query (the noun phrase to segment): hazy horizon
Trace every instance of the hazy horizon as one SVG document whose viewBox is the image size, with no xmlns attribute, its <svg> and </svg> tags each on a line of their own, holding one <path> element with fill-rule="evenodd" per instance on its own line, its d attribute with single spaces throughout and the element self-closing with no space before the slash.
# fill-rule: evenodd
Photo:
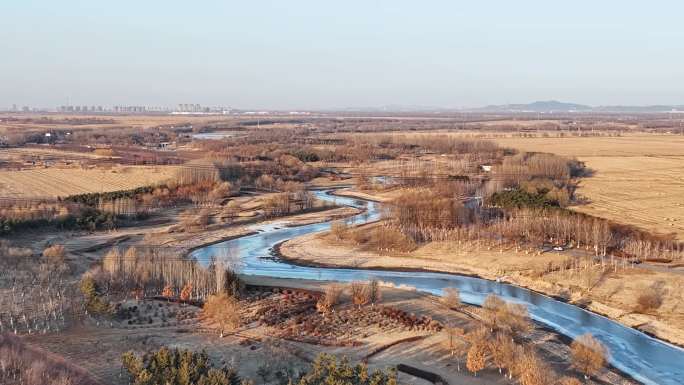
<svg viewBox="0 0 684 385">
<path fill-rule="evenodd" d="M 350 1 L 338 4 L 311 1 L 263 2 L 204 1 L 200 4 L 174 1 L 119 1 L 108 7 L 94 2 L 27 0 L 10 0 L 0 6 L 4 18 L 0 28 L 0 107 L 29 105 L 39 107 L 53 107 L 69 103 L 75 105 L 129 105 L 174 106 L 179 103 L 270 109 L 328 109 L 395 105 L 457 108 L 551 100 L 591 105 L 633 105 L 684 104 L 684 52 L 679 48 L 684 34 L 678 20 L 684 5 L 674 1 L 654 1 L 647 6 L 634 1 L 575 2 L 563 5 L 537 1 L 466 3 L 435 1 L 428 4 L 403 1 Z"/>
</svg>

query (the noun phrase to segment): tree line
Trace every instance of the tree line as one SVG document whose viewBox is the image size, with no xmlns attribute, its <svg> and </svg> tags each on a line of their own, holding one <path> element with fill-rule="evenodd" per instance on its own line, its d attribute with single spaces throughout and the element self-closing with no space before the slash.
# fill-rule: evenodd
<svg viewBox="0 0 684 385">
<path fill-rule="evenodd" d="M 503 164 L 493 169 L 492 176 L 479 179 L 471 178 L 464 180 L 445 180 L 428 176 L 416 186 L 406 188 L 388 206 L 384 213 L 387 226 L 399 231 L 414 242 L 481 240 L 503 247 L 510 245 L 518 249 L 530 247 L 541 252 L 545 245 L 587 249 L 604 262 L 609 255 L 612 263 L 618 263 L 614 257 L 635 262 L 647 259 L 662 258 L 669 260 L 680 259 L 684 256 L 684 245 L 671 238 L 654 236 L 631 227 L 618 225 L 606 220 L 571 211 L 564 207 L 574 200 L 575 179 L 587 172 L 582 164 L 572 159 L 545 154 L 529 154 L 525 153 L 505 158 Z"/>
<path fill-rule="evenodd" d="M 92 269 L 88 274 L 97 284 L 98 292 L 105 296 L 114 298 L 133 295 L 141 297 L 149 297 L 163 295 L 176 297 L 185 300 L 203 300 L 211 295 L 222 292 L 227 292 L 238 296 L 244 286 L 232 270 L 230 261 L 224 258 L 212 259 L 206 267 L 193 259 L 180 256 L 173 251 L 162 248 L 130 247 L 124 253 L 115 247 L 102 259 L 101 266 Z"/>
<path fill-rule="evenodd" d="M 536 348 L 529 343 L 526 337 L 534 327 L 524 306 L 504 301 L 496 295 L 490 295 L 485 300 L 481 308 L 474 314 L 477 318 L 476 325 L 468 331 L 451 323 L 445 328 L 443 341 L 459 371 L 463 362 L 468 370 L 476 376 L 479 372 L 488 367 L 496 368 L 500 374 L 523 385 L 546 385 L 550 384 L 577 385 L 581 383 L 576 377 L 566 375 L 562 376 L 555 372 L 542 358 Z M 570 363 L 572 368 L 587 379 L 598 374 L 605 367 L 608 355 L 606 348 L 589 333 L 575 338 L 570 347 Z M 452 309 L 457 310 L 461 308 L 458 290 L 454 288 L 446 288 L 442 299 L 445 305 Z"/>
</svg>

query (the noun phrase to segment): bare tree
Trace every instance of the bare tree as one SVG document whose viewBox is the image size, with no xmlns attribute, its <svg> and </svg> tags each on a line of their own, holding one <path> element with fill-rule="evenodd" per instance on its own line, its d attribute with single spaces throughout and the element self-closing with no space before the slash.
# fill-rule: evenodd
<svg viewBox="0 0 684 385">
<path fill-rule="evenodd" d="M 362 306 L 368 304 L 370 300 L 368 295 L 367 284 L 360 282 L 357 281 L 350 283 L 350 290 L 351 294 L 352 302 L 360 308 Z"/>
<path fill-rule="evenodd" d="M 589 333 L 587 333 L 576 338 L 571 345 L 571 352 L 573 367 L 585 375 L 585 379 L 586 379 L 595 374 L 605 366 L 607 356 L 607 352 L 605 347 Z"/>
<path fill-rule="evenodd" d="M 517 357 L 518 363 L 518 379 L 521 385 L 546 385 L 554 383 L 555 379 L 555 374 L 551 368 L 539 358 L 537 354 L 532 349 L 525 349 L 523 354 Z"/>
<path fill-rule="evenodd" d="M 367 287 L 368 295 L 368 299 L 371 304 L 374 305 L 382 300 L 382 294 L 380 286 L 379 281 L 375 279 L 373 279 L 368 282 Z"/>
<path fill-rule="evenodd" d="M 502 330 L 510 334 L 511 336 L 516 337 L 531 330 L 532 326 L 526 306 L 520 304 L 506 303 L 499 313 L 499 323 Z"/>
<path fill-rule="evenodd" d="M 442 298 L 442 303 L 446 306 L 451 309 L 460 308 L 462 304 L 461 303 L 459 291 L 457 288 L 444 288 Z"/>
<path fill-rule="evenodd" d="M 206 316 L 219 324 L 220 330 L 220 337 L 223 338 L 225 330 L 234 329 L 240 326 L 240 308 L 239 303 L 235 298 L 224 293 L 220 293 L 215 295 L 209 296 L 205 302 L 203 309 Z"/>
<path fill-rule="evenodd" d="M 345 238 L 349 230 L 348 226 L 344 221 L 340 220 L 341 221 L 336 221 L 331 224 L 331 233 L 337 240 L 341 240 Z"/>
<path fill-rule="evenodd" d="M 332 311 L 335 305 L 339 303 L 343 290 L 342 286 L 338 284 L 334 283 L 326 286 L 324 293 L 317 303 L 317 309 L 322 312 L 327 312 Z"/>
<path fill-rule="evenodd" d="M 478 372 L 486 367 L 487 352 L 485 343 L 476 343 L 471 345 L 467 354 L 466 366 L 476 377 Z"/>
<path fill-rule="evenodd" d="M 483 312 L 483 320 L 489 327 L 492 332 L 497 329 L 499 324 L 500 318 L 500 313 L 502 309 L 507 305 L 501 298 L 494 294 L 490 294 L 485 300 L 482 305 Z"/>
<path fill-rule="evenodd" d="M 504 368 L 509 369 L 509 376 L 510 374 L 510 369 L 514 365 L 516 348 L 515 344 L 510 337 L 500 333 L 498 333 L 493 340 L 488 341 L 488 347 L 494 364 L 498 369 L 500 374 Z"/>
<path fill-rule="evenodd" d="M 532 328 L 527 309 L 524 305 L 508 303 L 497 296 L 492 294 L 487 297 L 484 302 L 482 307 L 483 311 L 482 317 L 485 324 L 489 327 L 492 332 L 498 330 L 510 334 L 513 338 L 528 331 Z"/>
</svg>

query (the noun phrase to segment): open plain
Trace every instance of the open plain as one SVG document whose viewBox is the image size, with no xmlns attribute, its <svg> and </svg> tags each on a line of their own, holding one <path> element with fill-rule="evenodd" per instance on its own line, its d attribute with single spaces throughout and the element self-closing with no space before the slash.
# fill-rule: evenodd
<svg viewBox="0 0 684 385">
<path fill-rule="evenodd" d="M 499 144 L 525 151 L 548 152 L 577 158 L 585 163 L 592 173 L 591 177 L 583 178 L 577 192 L 587 199 L 589 203 L 573 206 L 574 210 L 635 226 L 662 234 L 673 234 L 681 240 L 684 236 L 684 135 L 656 135 L 652 134 L 628 135 L 617 137 L 505 138 L 495 139 Z"/>
<path fill-rule="evenodd" d="M 1 288 L 0 328 L 25 336 L 19 339 L 43 357 L 61 357 L 105 384 L 127 384 L 137 374 L 124 364 L 127 351 L 144 358 L 168 348 L 197 353 L 205 350 L 214 366 L 236 368 L 242 378 L 273 385 L 299 380 L 328 353 L 381 370 L 398 369 L 398 383 L 424 385 L 429 383 L 508 384 L 531 375 L 569 383 L 583 376 L 577 365 L 572 338 L 532 319 L 527 307 L 490 295 L 483 306 L 463 304 L 458 290 L 441 298 L 375 280 L 335 283 L 278 277 L 299 265 L 368 269 L 438 271 L 514 284 L 610 318 L 626 326 L 676 344 L 683 344 L 681 252 L 670 234 L 681 232 L 678 199 L 667 191 L 681 191 L 679 136 L 639 132 L 637 124 L 602 122 L 609 130 L 588 138 L 552 131 L 568 123 L 552 120 L 511 119 L 471 122 L 462 130 L 458 119 L 273 118 L 255 122 L 252 118 L 192 117 L 52 117 L 53 121 L 30 116 L 8 128 L 10 140 L 0 154 L 0 196 L 4 197 Z M 634 384 L 634 379 L 604 362 L 590 374 L 590 384 Z M 238 274 L 247 265 L 251 272 L 262 263 L 277 263 L 270 277 Z M 498 345 L 512 348 L 508 361 L 496 358 Z M 274 244 L 280 230 L 299 235 Z M 53 125 L 79 122 L 77 131 Z M 239 131 L 240 135 L 212 135 L 225 129 Z M 36 303 L 27 303 L 15 293 L 23 292 Z M 344 224 L 354 215 L 358 225 Z M 47 130 L 59 138 L 44 139 Z M 622 229 L 628 224 L 644 231 Z M 98 137 L 96 148 L 86 143 Z M 617 135 L 613 128 L 631 131 Z M 193 132 L 209 133 L 200 139 Z"/>
<path fill-rule="evenodd" d="M 8 198 L 24 198 L 29 199 L 66 197 L 72 195 L 91 193 L 99 193 L 134 189 L 138 187 L 158 185 L 170 180 L 176 172 L 176 168 L 172 166 L 116 166 L 105 169 L 99 168 L 84 169 L 80 168 L 61 168 L 57 167 L 45 168 L 35 168 L 18 171 L 0 171 L 0 196 Z"/>
</svg>

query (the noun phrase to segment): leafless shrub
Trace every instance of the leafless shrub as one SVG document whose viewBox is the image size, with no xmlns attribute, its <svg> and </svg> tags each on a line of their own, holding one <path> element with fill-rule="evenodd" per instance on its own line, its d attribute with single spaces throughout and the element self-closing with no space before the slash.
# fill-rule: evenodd
<svg viewBox="0 0 684 385">
<path fill-rule="evenodd" d="M 233 185 L 229 182 L 223 182 L 218 184 L 214 189 L 210 191 L 208 197 L 211 202 L 216 203 L 220 203 L 220 201 L 226 197 L 230 196 L 233 192 Z"/>
<path fill-rule="evenodd" d="M 24 258 L 31 256 L 33 254 L 31 250 L 32 249 L 13 246 L 9 241 L 5 240 L 0 240 L 0 257 L 3 257 L 3 259 L 7 259 Z"/>
<path fill-rule="evenodd" d="M 503 369 L 508 369 L 509 373 L 515 362 L 516 345 L 508 335 L 497 333 L 494 339 L 488 341 L 488 348 L 494 364 L 498 369 L 501 374 Z"/>
<path fill-rule="evenodd" d="M 318 300 L 317 305 L 317 309 L 322 312 L 328 312 L 332 310 L 334 306 L 338 304 L 341 298 L 343 290 L 342 286 L 338 284 L 330 284 L 326 286 L 323 296 Z"/>
<path fill-rule="evenodd" d="M 582 385 L 581 381 L 574 377 L 564 376 L 558 380 L 558 385 Z"/>
<path fill-rule="evenodd" d="M 461 303 L 459 291 L 457 288 L 444 288 L 442 298 L 442 303 L 446 306 L 451 309 L 460 307 Z"/>
<path fill-rule="evenodd" d="M 352 282 L 350 285 L 351 297 L 354 304 L 360 307 L 366 305 L 370 303 L 374 304 L 381 300 L 381 293 L 378 281 L 376 280 L 372 280 L 368 282 Z"/>
<path fill-rule="evenodd" d="M 522 354 L 516 357 L 516 363 L 519 383 L 522 385 L 546 385 L 554 383 L 555 379 L 555 373 L 532 349 L 524 349 Z"/>
<path fill-rule="evenodd" d="M 492 331 L 498 327 L 499 317 L 499 313 L 501 309 L 505 307 L 506 303 L 501 298 L 493 294 L 488 295 L 482 305 L 482 309 L 484 310 L 482 317 L 486 325 L 488 325 Z"/>
<path fill-rule="evenodd" d="M 64 266 L 66 254 L 65 249 L 63 245 L 53 245 L 46 248 L 43 252 L 43 256 L 47 259 L 50 264 L 54 266 L 60 267 Z"/>
<path fill-rule="evenodd" d="M 209 223 L 210 219 L 210 210 L 203 209 L 196 213 L 196 210 L 187 210 L 182 214 L 183 218 L 181 221 L 181 228 L 191 230 L 201 230 L 206 229 Z"/>
<path fill-rule="evenodd" d="M 226 220 L 231 221 L 232 221 L 239 216 L 240 210 L 240 205 L 234 200 L 232 200 L 226 204 L 222 211 L 223 216 Z"/>
<path fill-rule="evenodd" d="M 374 279 L 368 282 L 368 297 L 371 304 L 375 304 L 381 301 L 382 297 L 382 295 L 379 283 L 377 280 Z"/>
<path fill-rule="evenodd" d="M 571 353 L 573 365 L 574 368 L 583 373 L 586 379 L 595 374 L 604 367 L 607 357 L 607 352 L 604 346 L 590 334 L 585 334 L 576 338 L 571 345 Z"/>
<path fill-rule="evenodd" d="M 225 331 L 234 329 L 240 326 L 240 308 L 239 303 L 235 298 L 224 293 L 220 293 L 218 294 L 209 296 L 205 302 L 203 309 L 205 316 L 219 324 L 221 338 L 223 337 Z"/>
<path fill-rule="evenodd" d="M 518 304 L 508 303 L 492 293 L 485 300 L 482 307 L 483 309 L 482 317 L 486 325 L 493 331 L 502 331 L 514 337 L 529 331 L 532 327 L 528 312 L 525 306 Z"/>
<path fill-rule="evenodd" d="M 43 256 L 49 259 L 63 259 L 65 255 L 65 249 L 63 245 L 54 245 L 47 247 L 43 252 Z"/>
<path fill-rule="evenodd" d="M 486 344 L 483 342 L 478 341 L 478 342 L 473 343 L 472 342 L 467 354 L 466 366 L 469 371 L 473 372 L 476 377 L 477 373 L 486 367 L 487 361 L 487 355 Z"/>
<path fill-rule="evenodd" d="M 663 295 L 662 290 L 656 283 L 640 291 L 640 293 L 637 298 L 637 304 L 635 307 L 635 311 L 642 313 L 647 313 L 654 310 L 658 309 L 662 304 L 663 300 Z"/>
<path fill-rule="evenodd" d="M 336 221 L 331 224 L 331 233 L 337 240 L 341 240 L 345 238 L 349 230 L 349 226 L 344 221 L 340 220 L 341 221 Z"/>
<path fill-rule="evenodd" d="M 445 338 L 444 343 L 447 348 L 452 356 L 455 356 L 459 353 L 464 353 L 465 349 L 464 348 L 466 344 L 465 335 L 465 331 L 461 328 L 450 324 L 446 324 L 443 330 L 446 335 L 446 340 Z"/>
</svg>

